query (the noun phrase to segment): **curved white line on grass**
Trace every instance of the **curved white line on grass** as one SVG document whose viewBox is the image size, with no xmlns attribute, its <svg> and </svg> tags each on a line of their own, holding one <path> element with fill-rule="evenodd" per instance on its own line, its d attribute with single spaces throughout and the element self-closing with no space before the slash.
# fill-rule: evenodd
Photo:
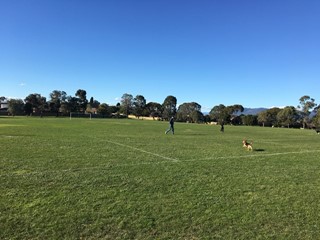
<svg viewBox="0 0 320 240">
<path fill-rule="evenodd" d="M 178 162 L 180 160 L 172 158 L 160 155 L 160 154 L 153 153 L 142 149 L 138 148 L 128 145 L 120 143 L 107 140 L 105 140 L 109 143 L 110 143 L 121 146 L 128 148 L 130 148 L 134 150 L 149 154 L 150 155 L 156 156 L 163 159 L 169 160 L 174 162 Z"/>
<path fill-rule="evenodd" d="M 197 159 L 182 160 L 180 161 L 176 159 L 170 158 L 156 154 L 140 149 L 132 147 L 119 143 L 110 142 L 122 146 L 129 147 L 136 150 L 153 155 L 159 157 L 166 159 L 171 161 L 154 161 L 134 163 L 130 164 L 108 165 L 103 165 L 91 167 L 78 168 L 74 168 L 54 170 L 50 170 L 36 171 L 17 173 L 15 172 L 3 174 L 0 174 L 0 177 L 18 175 L 22 176 L 38 174 L 54 173 L 69 172 L 83 171 L 94 170 L 104 170 L 112 168 L 145 165 L 151 165 L 169 163 L 175 163 L 179 162 L 181 163 L 185 162 L 200 161 L 214 160 L 225 159 L 238 159 L 242 158 L 263 157 L 282 155 L 297 154 L 311 153 L 320 152 L 320 150 L 307 151 L 293 152 L 285 152 L 279 153 L 261 154 L 255 155 L 257 154 L 243 155 L 238 156 L 218 157 L 213 157 L 209 158 Z"/>
<path fill-rule="evenodd" d="M 258 154 L 242 155 L 221 157 L 211 157 L 200 159 L 193 159 L 185 160 L 182 162 L 189 161 L 204 161 L 208 160 L 223 159 L 232 159 L 252 157 L 265 157 L 272 156 L 283 155 L 296 154 L 311 153 L 320 152 L 320 150 L 313 150 L 311 151 L 302 151 L 296 152 L 298 151 L 292 152 L 282 152 L 278 153 L 262 154 Z"/>
</svg>

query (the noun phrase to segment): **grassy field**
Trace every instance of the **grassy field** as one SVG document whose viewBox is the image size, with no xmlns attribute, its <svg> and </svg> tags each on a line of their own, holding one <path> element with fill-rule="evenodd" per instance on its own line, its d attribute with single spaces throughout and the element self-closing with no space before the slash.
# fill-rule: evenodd
<svg viewBox="0 0 320 240">
<path fill-rule="evenodd" d="M 0 121 L 0 195 L 0 239 L 320 239 L 320 136 L 310 130 L 275 128 L 225 126 L 225 132 L 221 133 L 218 126 L 176 123 L 176 135 L 164 134 L 169 123 L 156 121 L 97 119 L 90 119 L 2 117 Z M 245 138 L 254 141 L 254 151 L 244 151 L 241 141 Z"/>
</svg>

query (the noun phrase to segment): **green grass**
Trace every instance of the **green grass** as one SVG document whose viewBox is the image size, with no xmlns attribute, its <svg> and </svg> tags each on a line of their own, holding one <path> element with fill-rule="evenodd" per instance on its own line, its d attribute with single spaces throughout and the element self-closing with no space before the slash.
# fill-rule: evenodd
<svg viewBox="0 0 320 240">
<path fill-rule="evenodd" d="M 176 135 L 164 135 L 169 123 L 153 121 L 98 119 L 38 118 L 0 118 L 0 195 L 0 239 L 320 239 L 320 136 L 309 130 L 274 128 L 225 126 L 225 133 L 220 133 L 219 126 L 175 123 Z M 250 152 L 243 149 L 241 142 L 243 138 L 253 140 L 255 151 Z"/>
</svg>

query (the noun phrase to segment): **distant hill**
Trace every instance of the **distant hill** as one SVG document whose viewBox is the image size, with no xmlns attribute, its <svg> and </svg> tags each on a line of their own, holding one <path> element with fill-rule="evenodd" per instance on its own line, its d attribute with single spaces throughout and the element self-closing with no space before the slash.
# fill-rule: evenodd
<svg viewBox="0 0 320 240">
<path fill-rule="evenodd" d="M 244 111 L 242 112 L 240 112 L 236 115 L 256 115 L 263 111 L 267 110 L 269 108 L 244 108 Z M 203 112 L 204 115 L 208 115 L 210 113 L 208 112 Z"/>
<path fill-rule="evenodd" d="M 267 108 L 244 108 L 244 111 L 240 113 L 239 114 L 239 115 L 243 114 L 244 115 L 256 115 L 263 111 L 267 110 Z"/>
</svg>

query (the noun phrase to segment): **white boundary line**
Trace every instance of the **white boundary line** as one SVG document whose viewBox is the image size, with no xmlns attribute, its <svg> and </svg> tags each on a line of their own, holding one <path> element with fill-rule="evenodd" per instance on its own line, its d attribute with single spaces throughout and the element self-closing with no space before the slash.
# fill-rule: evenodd
<svg viewBox="0 0 320 240">
<path fill-rule="evenodd" d="M 174 162 L 179 162 L 179 160 L 177 159 L 172 158 L 160 155 L 160 154 L 153 153 L 139 148 L 133 147 L 132 146 L 120 143 L 107 140 L 106 141 L 106 142 L 121 146 L 132 149 L 138 151 L 149 154 L 150 155 L 152 155 L 163 159 L 170 160 Z"/>
<path fill-rule="evenodd" d="M 108 142 L 118 145 L 131 148 L 135 150 L 139 151 L 155 156 L 168 160 L 166 161 L 152 161 L 136 163 L 129 164 L 109 165 L 103 165 L 91 167 L 79 168 L 74 168 L 54 170 L 34 171 L 30 172 L 16 173 L 14 172 L 0 175 L 0 177 L 17 175 L 15 176 L 22 176 L 38 174 L 56 173 L 65 172 L 75 172 L 79 171 L 98 170 L 103 170 L 111 168 L 124 167 L 131 166 L 148 165 L 152 165 L 168 163 L 175 163 L 179 162 L 181 163 L 185 162 L 206 161 L 210 160 L 229 159 L 236 159 L 247 158 L 260 157 L 258 158 L 265 157 L 283 155 L 297 154 L 312 153 L 320 152 L 320 150 L 303 151 L 297 152 L 298 151 L 292 152 L 273 153 L 267 154 L 257 154 L 243 155 L 222 157 L 214 157 L 199 159 L 179 160 L 163 156 L 156 154 L 140 149 L 123 144 L 109 141 Z"/>
<path fill-rule="evenodd" d="M 320 150 L 313 150 L 309 151 L 302 151 L 296 152 L 298 151 L 292 152 L 282 152 L 278 153 L 262 154 L 257 154 L 243 155 L 231 156 L 223 157 L 225 156 L 219 157 L 211 157 L 200 159 L 194 159 L 184 160 L 181 162 L 186 162 L 191 161 L 189 162 L 196 161 L 203 161 L 210 160 L 227 159 L 237 159 L 244 158 L 261 157 L 265 157 L 282 155 L 299 154 L 307 153 L 311 153 L 320 152 Z"/>
</svg>

